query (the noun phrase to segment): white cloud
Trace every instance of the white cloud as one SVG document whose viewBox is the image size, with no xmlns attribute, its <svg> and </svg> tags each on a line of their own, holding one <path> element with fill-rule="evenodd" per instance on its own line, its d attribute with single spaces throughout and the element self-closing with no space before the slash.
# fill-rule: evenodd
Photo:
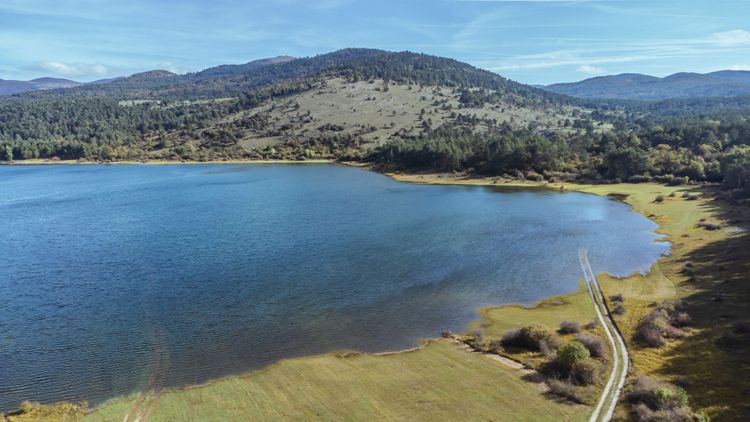
<svg viewBox="0 0 750 422">
<path fill-rule="evenodd" d="M 569 49 L 536 54 L 511 56 L 495 60 L 489 60 L 479 64 L 493 71 L 515 71 L 533 69 L 542 69 L 566 66 L 576 66 L 578 72 L 594 75 L 604 73 L 596 65 L 665 60 L 679 58 L 693 58 L 719 53 L 736 54 L 750 50 L 750 31 L 735 29 L 706 35 L 700 38 L 682 39 L 667 39 L 631 42 L 621 42 L 608 44 L 604 42 L 590 49 Z"/>
<path fill-rule="evenodd" d="M 599 64 L 607 64 L 624 63 L 646 61 L 655 59 L 657 56 L 649 55 L 625 55 L 619 56 L 611 55 L 596 57 L 592 54 L 581 54 L 575 51 L 558 51 L 533 55 L 517 56 L 510 59 L 516 63 L 501 63 L 497 65 L 489 65 L 488 68 L 495 71 L 510 70 L 512 71 L 530 69 L 542 69 L 566 66 L 579 66 L 577 71 L 583 71 L 583 69 L 594 70 L 602 70 L 593 66 Z"/>
<path fill-rule="evenodd" d="M 591 75 L 600 75 L 606 73 L 606 70 L 600 67 L 597 67 L 586 64 L 579 66 L 576 70 L 577 72 L 586 74 Z"/>
<path fill-rule="evenodd" d="M 750 45 L 750 32 L 740 29 L 733 30 L 722 32 L 712 34 L 709 40 L 714 43 L 721 46 L 733 46 Z"/>
<path fill-rule="evenodd" d="M 108 74 L 109 70 L 107 67 L 100 63 L 67 63 L 55 61 L 46 61 L 33 66 L 34 70 L 52 73 L 56 75 L 67 76 L 103 76 Z"/>
<path fill-rule="evenodd" d="M 185 68 L 176 65 L 171 62 L 163 62 L 158 65 L 159 69 L 168 71 L 173 73 L 180 74 L 186 73 L 192 71 L 189 69 Z"/>
<path fill-rule="evenodd" d="M 734 65 L 729 67 L 729 70 L 744 71 L 750 71 L 750 64 L 748 65 L 743 65 L 737 64 L 739 65 Z"/>
</svg>

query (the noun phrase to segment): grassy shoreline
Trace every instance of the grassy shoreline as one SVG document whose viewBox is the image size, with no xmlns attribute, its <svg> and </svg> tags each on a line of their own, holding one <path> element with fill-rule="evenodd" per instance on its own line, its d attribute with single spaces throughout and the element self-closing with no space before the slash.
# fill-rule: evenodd
<svg viewBox="0 0 750 422">
<path fill-rule="evenodd" d="M 671 243 L 669 255 L 661 257 L 646 274 L 618 278 L 605 274 L 598 274 L 605 296 L 623 295 L 626 314 L 615 317 L 631 353 L 631 382 L 637 373 L 682 385 L 688 391 L 693 407 L 712 420 L 742 420 L 750 418 L 750 404 L 746 404 L 742 395 L 750 391 L 750 382 L 746 376 L 750 371 L 750 364 L 744 356 L 750 351 L 750 342 L 741 338 L 729 349 L 721 346 L 721 340 L 739 324 L 747 323 L 747 306 L 750 302 L 750 238 L 749 234 L 750 208 L 732 205 L 714 197 L 716 192 L 714 187 L 680 186 L 666 186 L 655 184 L 631 184 L 589 185 L 565 183 L 507 182 L 495 178 L 429 174 L 388 174 L 395 180 L 412 183 L 511 187 L 540 186 L 553 190 L 575 191 L 607 196 L 623 202 L 658 225 L 655 231 Z M 686 338 L 668 341 L 665 346 L 658 348 L 644 347 L 633 340 L 639 321 L 653 309 L 654 302 L 682 300 L 695 320 L 695 326 Z M 617 416 L 625 420 L 629 417 L 626 408 L 621 402 Z M 706 224 L 722 227 L 718 230 L 707 229 Z"/>
<path fill-rule="evenodd" d="M 488 367 L 483 357 L 464 350 L 453 350 L 448 339 L 427 341 L 420 349 L 379 354 L 328 354 L 283 360 L 262 370 L 221 378 L 202 385 L 166 390 L 145 400 L 147 406 L 138 408 L 139 395 L 115 398 L 88 412 L 71 416 L 71 420 L 121 420 L 135 409 L 154 420 L 168 420 L 172 418 L 243 418 L 270 419 L 281 416 L 293 419 L 355 416 L 394 417 L 414 414 L 439 420 L 456 418 L 461 410 L 442 405 L 481 396 L 480 411 L 470 415 L 475 418 L 491 417 L 496 406 L 513 408 L 515 413 L 505 413 L 510 417 L 544 420 L 553 414 L 566 415 L 563 419 L 584 420 L 588 412 L 586 406 L 559 403 L 547 397 L 537 386 L 522 379 L 520 372 L 496 363 Z M 605 295 L 623 294 L 627 313 L 617 318 L 627 342 L 635 372 L 674 382 L 684 373 L 690 374 L 686 387 L 696 408 L 717 420 L 748 416 L 748 408 L 732 409 L 727 406 L 744 390 L 732 392 L 734 372 L 714 344 L 701 339 L 705 332 L 712 331 L 714 338 L 722 328 L 700 325 L 687 339 L 671 342 L 662 349 L 645 349 L 631 341 L 637 323 L 650 309 L 651 302 L 693 297 L 697 290 L 683 272 L 685 259 L 703 248 L 733 237 L 727 230 L 709 231 L 695 227 L 702 220 L 725 221 L 726 204 L 716 205 L 707 195 L 693 201 L 684 200 L 678 195 L 686 191 L 707 193 L 706 188 L 672 187 L 650 184 L 589 185 L 511 181 L 489 178 L 431 174 L 386 174 L 397 181 L 413 183 L 547 189 L 584 192 L 617 198 L 658 224 L 656 231 L 673 244 L 671 253 L 657 261 L 648 273 L 618 279 L 605 274 L 599 276 Z M 479 309 L 481 317 L 468 328 L 480 326 L 492 337 L 499 337 L 507 329 L 534 321 L 554 328 L 561 320 L 574 319 L 585 323 L 594 314 L 580 289 L 570 294 L 542 300 L 530 308 L 511 304 Z M 526 398 L 526 408 L 515 408 L 510 400 L 483 390 L 481 385 L 465 384 L 459 394 L 452 390 L 452 384 L 466 377 L 493 376 L 482 372 L 488 370 L 503 378 L 483 381 L 495 383 L 496 390 L 505 390 Z M 447 370 L 435 376 L 425 371 L 446 356 L 465 358 L 465 367 L 453 372 Z M 373 378 L 387 383 L 389 376 L 399 381 L 389 385 L 397 394 L 390 396 L 373 385 Z M 350 373 L 344 379 L 349 388 L 337 390 L 335 396 L 329 395 L 339 375 L 333 368 Z M 680 351 L 686 347 L 695 348 L 704 359 L 685 359 Z M 429 411 L 405 399 L 429 395 Z M 287 371 L 306 378 L 306 386 L 295 386 Z M 398 374 L 410 368 L 423 368 L 405 379 Z M 627 409 L 621 405 L 617 417 L 627 418 Z M 281 407 L 280 413 L 268 414 L 269 406 Z M 661 195 L 668 200 L 657 203 L 654 198 Z M 689 343 L 696 337 L 701 338 L 697 346 Z M 218 162 L 229 164 L 245 164 L 241 162 Z M 266 396 L 269 389 L 276 396 Z M 286 163 L 280 160 L 263 163 Z M 11 420 L 44 420 L 40 418 Z"/>
</svg>

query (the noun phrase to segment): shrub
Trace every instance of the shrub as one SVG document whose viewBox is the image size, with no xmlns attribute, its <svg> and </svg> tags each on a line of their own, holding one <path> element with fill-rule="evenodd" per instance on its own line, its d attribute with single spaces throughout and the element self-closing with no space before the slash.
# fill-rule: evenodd
<svg viewBox="0 0 750 422">
<path fill-rule="evenodd" d="M 623 315 L 626 313 L 626 309 L 623 304 L 618 304 L 613 308 L 612 313 L 619 316 L 619 315 Z"/>
<path fill-rule="evenodd" d="M 646 175 L 635 175 L 630 177 L 626 180 L 630 183 L 647 183 L 653 181 L 653 177 Z"/>
<path fill-rule="evenodd" d="M 712 231 L 716 231 L 721 229 L 723 227 L 719 224 L 717 224 L 701 222 L 696 225 L 699 228 L 704 228 L 705 230 Z"/>
<path fill-rule="evenodd" d="M 658 305 L 647 315 L 641 320 L 637 328 L 635 336 L 636 341 L 647 347 L 660 347 L 665 344 L 664 338 L 683 338 L 686 334 L 681 328 L 691 324 L 691 320 L 684 308 L 684 303 L 677 301 L 669 301 Z"/>
<path fill-rule="evenodd" d="M 502 340 L 496 340 L 489 343 L 487 351 L 488 351 L 492 353 L 499 354 L 503 351 Z"/>
<path fill-rule="evenodd" d="M 485 338 L 485 333 L 484 328 L 480 326 L 474 329 L 470 332 L 470 335 L 476 339 L 476 340 L 481 341 Z"/>
<path fill-rule="evenodd" d="M 594 400 L 594 392 L 590 389 L 576 386 L 568 382 L 556 379 L 548 379 L 547 382 L 551 394 L 561 397 L 580 404 L 591 404 Z"/>
<path fill-rule="evenodd" d="M 672 324 L 677 327 L 684 327 L 692 325 L 692 319 L 688 313 L 683 311 L 682 312 L 678 312 L 672 319 Z"/>
<path fill-rule="evenodd" d="M 552 344 L 545 340 L 543 340 L 539 342 L 539 352 L 544 355 L 544 356 L 549 358 L 554 356 L 556 352 L 555 347 L 558 347 L 553 344 Z"/>
<path fill-rule="evenodd" d="M 656 180 L 671 186 L 687 185 L 689 182 L 689 177 L 685 176 L 680 177 L 671 175 L 670 173 L 666 175 L 657 177 Z"/>
<path fill-rule="evenodd" d="M 685 422 L 689 421 L 700 420 L 691 412 L 689 408 L 682 408 L 659 410 L 654 411 L 643 404 L 638 404 L 634 406 L 634 411 L 637 421 L 642 422 Z"/>
<path fill-rule="evenodd" d="M 581 333 L 576 336 L 576 340 L 583 344 L 589 352 L 591 356 L 599 358 L 604 356 L 605 348 L 604 340 L 600 337 L 596 335 L 588 333 Z"/>
<path fill-rule="evenodd" d="M 670 184 L 674 186 L 683 185 L 688 185 L 690 181 L 689 177 L 685 176 L 681 176 L 683 177 L 675 177 L 671 183 Z"/>
<path fill-rule="evenodd" d="M 632 405 L 638 419 L 642 421 L 688 421 L 695 420 L 696 416 L 690 409 L 688 405 L 688 396 L 684 389 L 668 383 L 660 382 L 644 376 L 639 376 L 633 384 L 630 391 L 627 395 L 627 399 Z"/>
<path fill-rule="evenodd" d="M 533 171 L 529 171 L 525 176 L 527 180 L 532 181 L 538 181 L 536 182 L 544 181 L 544 176 Z"/>
<path fill-rule="evenodd" d="M 512 329 L 505 333 L 500 343 L 505 347 L 514 347 L 543 352 L 557 349 L 564 341 L 557 335 L 541 325 L 532 325 L 524 327 Z"/>
<path fill-rule="evenodd" d="M 554 180 L 562 182 L 572 182 L 579 178 L 578 174 L 570 172 L 546 171 L 545 170 L 544 175 L 551 183 Z"/>
<path fill-rule="evenodd" d="M 542 351 L 546 350 L 550 351 L 554 351 L 558 349 L 564 342 L 562 338 L 557 335 L 551 332 L 550 335 L 539 340 L 538 345 L 539 350 Z"/>
<path fill-rule="evenodd" d="M 665 342 L 660 330 L 658 328 L 651 325 L 642 325 L 637 329 L 635 337 L 638 342 L 643 345 L 649 347 L 659 347 L 664 346 Z"/>
<path fill-rule="evenodd" d="M 502 346 L 507 347 L 516 347 L 525 348 L 526 344 L 525 340 L 522 335 L 521 328 L 512 328 L 504 333 L 504 334 L 500 341 Z"/>
<path fill-rule="evenodd" d="M 599 374 L 601 373 L 601 366 L 597 361 L 590 359 L 586 359 L 576 362 L 572 367 L 569 376 L 574 382 L 580 385 L 591 385 L 597 382 L 599 378 Z"/>
<path fill-rule="evenodd" d="M 625 299 L 624 298 L 622 294 L 618 294 L 610 296 L 610 300 L 613 302 L 621 302 Z"/>
<path fill-rule="evenodd" d="M 665 199 L 663 195 L 657 195 L 654 201 L 654 202 L 659 203 L 665 202 L 664 201 Z"/>
<path fill-rule="evenodd" d="M 560 347 L 557 351 L 556 360 L 563 368 L 570 369 L 578 362 L 590 358 L 590 353 L 586 347 L 579 341 L 572 341 Z"/>
<path fill-rule="evenodd" d="M 583 327 L 584 328 L 588 330 L 592 330 L 598 327 L 599 323 L 599 321 L 595 319 L 585 324 Z"/>
<path fill-rule="evenodd" d="M 578 322 L 572 321 L 563 321 L 560 325 L 558 332 L 562 334 L 572 334 L 580 332 L 580 325 Z"/>
<path fill-rule="evenodd" d="M 482 349 L 484 344 L 485 334 L 483 327 L 480 326 L 472 330 L 465 339 L 464 342 L 470 346 L 475 349 Z"/>
<path fill-rule="evenodd" d="M 662 330 L 663 337 L 673 339 L 678 339 L 686 337 L 686 333 L 682 330 L 672 325 L 666 325 Z"/>
</svg>

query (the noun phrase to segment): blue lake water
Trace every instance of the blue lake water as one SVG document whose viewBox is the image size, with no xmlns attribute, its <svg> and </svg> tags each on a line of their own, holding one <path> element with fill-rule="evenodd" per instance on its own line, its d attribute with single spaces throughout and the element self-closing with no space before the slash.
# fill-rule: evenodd
<svg viewBox="0 0 750 422">
<path fill-rule="evenodd" d="M 652 232 L 656 225 L 617 201 L 580 193 L 498 191 L 480 187 L 433 186 L 399 183 L 377 173 L 336 165 L 169 165 L 59 166 L 0 167 L 0 411 L 16 408 L 21 401 L 87 400 L 92 404 L 137 390 L 190 384 L 267 365 L 280 359 L 341 349 L 380 351 L 414 347 L 420 338 L 438 336 L 442 330 L 464 330 L 479 306 L 513 302 L 529 303 L 542 298 L 575 290 L 582 275 L 578 262 L 578 248 L 588 248 L 594 269 L 620 275 L 646 270 L 669 247 Z"/>
</svg>

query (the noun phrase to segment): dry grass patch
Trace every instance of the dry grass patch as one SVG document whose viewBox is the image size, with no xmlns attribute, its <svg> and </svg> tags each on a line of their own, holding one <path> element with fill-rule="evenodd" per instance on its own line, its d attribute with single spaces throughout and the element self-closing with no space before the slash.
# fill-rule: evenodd
<svg viewBox="0 0 750 422">
<path fill-rule="evenodd" d="M 205 386 L 164 392 L 156 401 L 150 413 L 150 421 L 198 420 L 205 421 L 240 420 L 521 420 L 533 421 L 585 420 L 589 411 L 588 407 L 549 400 L 538 384 L 524 380 L 522 371 L 507 366 L 482 354 L 468 352 L 449 340 L 437 340 L 416 351 L 385 356 L 358 354 L 342 357 L 331 354 L 282 361 L 265 369 L 242 376 L 225 378 Z M 122 420 L 123 415 L 116 415 L 106 406 L 87 416 L 85 420 Z"/>
</svg>

